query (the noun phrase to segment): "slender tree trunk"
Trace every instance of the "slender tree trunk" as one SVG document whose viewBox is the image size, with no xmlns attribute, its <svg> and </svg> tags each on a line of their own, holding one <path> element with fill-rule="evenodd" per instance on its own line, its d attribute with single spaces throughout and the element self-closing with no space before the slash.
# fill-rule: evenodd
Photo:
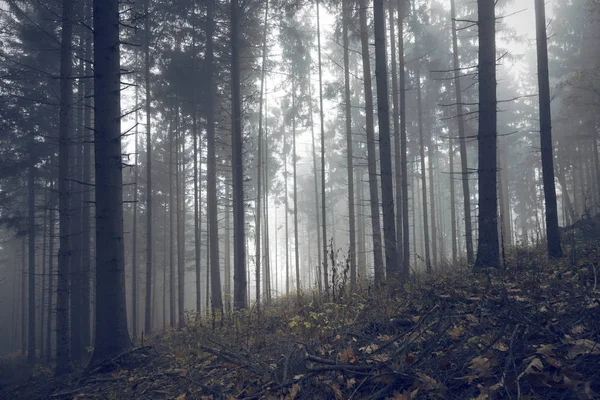
<svg viewBox="0 0 600 400">
<path fill-rule="evenodd" d="M 132 245 L 132 274 L 131 278 L 132 288 L 132 335 L 133 339 L 137 339 L 137 324 L 138 320 L 137 309 L 138 296 L 137 289 L 137 277 L 138 273 L 137 258 L 137 220 L 138 184 L 138 129 L 139 115 L 137 110 L 139 98 L 139 89 L 136 85 L 135 94 L 135 104 L 136 108 L 135 117 L 135 131 L 134 140 L 135 144 L 134 149 L 134 173 L 133 196 L 133 222 Z"/>
<path fill-rule="evenodd" d="M 83 175 L 82 179 L 87 185 L 83 187 L 81 217 L 82 222 L 81 229 L 82 233 L 81 246 L 82 269 L 81 274 L 81 344 L 83 350 L 91 346 L 91 274 L 94 263 L 91 255 L 92 239 L 91 214 L 92 193 L 94 191 L 92 175 L 92 147 L 93 137 L 91 125 L 92 125 L 92 109 L 93 105 L 92 101 L 93 89 L 92 81 L 83 78 L 84 107 L 83 116 L 83 156 L 82 160 L 83 164 L 82 171 Z M 91 60 L 92 54 L 92 37 L 88 37 L 85 46 L 85 60 Z M 91 62 L 85 62 L 84 72 L 84 76 L 90 76 L 92 73 Z M 91 3 L 86 2 L 85 13 L 87 19 L 92 18 L 92 10 Z"/>
<path fill-rule="evenodd" d="M 289 251 L 289 223 L 288 219 L 289 215 L 289 206 L 288 183 L 288 177 L 287 154 L 287 142 L 285 134 L 285 128 L 282 129 L 284 130 L 282 133 L 284 144 L 283 143 L 284 151 L 284 158 L 283 162 L 284 166 L 284 192 L 285 200 L 284 198 L 285 214 L 285 239 L 286 261 L 286 295 L 289 295 L 290 281 Z M 285 109 L 282 115 L 286 115 Z"/>
<path fill-rule="evenodd" d="M 150 21 L 149 4 L 150 0 L 145 0 L 144 5 L 145 23 L 144 21 L 145 39 L 144 51 L 145 63 L 145 97 L 146 131 L 146 192 L 147 202 L 146 219 L 147 231 L 146 254 L 146 286 L 145 309 L 145 319 L 144 328 L 147 334 L 151 333 L 152 327 L 151 313 L 152 303 L 152 283 L 153 253 L 152 244 L 153 240 L 152 227 L 153 223 L 152 214 L 152 153 L 151 130 L 151 99 L 150 76 Z"/>
<path fill-rule="evenodd" d="M 36 236 L 35 217 L 35 181 L 36 175 L 35 166 L 36 162 L 34 149 L 30 147 L 29 154 L 28 181 L 28 275 L 28 347 L 27 360 L 29 364 L 35 363 L 36 355 L 36 287 L 35 278 L 36 274 L 35 267 Z M 35 142 L 32 136 L 31 145 Z"/>
<path fill-rule="evenodd" d="M 402 193 L 401 202 L 399 197 L 398 202 L 402 204 L 402 237 L 403 241 L 402 246 L 402 280 L 408 280 L 410 273 L 410 240 L 409 217 L 408 182 L 407 153 L 407 134 L 406 111 L 406 77 L 404 47 L 404 22 L 406 10 L 406 4 L 405 0 L 398 0 L 399 4 L 398 19 L 399 70 L 400 76 L 399 88 L 400 100 L 400 142 L 401 182 L 401 189 Z"/>
<path fill-rule="evenodd" d="M 40 359 L 43 360 L 45 355 L 45 339 L 44 341 L 46 310 L 46 299 L 45 294 L 47 278 L 47 269 L 46 260 L 47 252 L 48 222 L 48 193 L 51 188 L 44 187 L 45 190 L 44 195 L 44 201 L 43 203 L 46 207 L 43 214 L 42 227 L 42 270 L 41 274 L 42 278 L 40 297 L 40 323 L 39 327 L 40 335 Z"/>
<path fill-rule="evenodd" d="M 261 191 L 263 160 L 263 142 L 263 105 L 264 95 L 265 73 L 267 49 L 266 45 L 268 25 L 268 12 L 269 2 L 267 0 L 265 8 L 265 12 L 263 32 L 262 55 L 261 81 L 259 107 L 259 126 L 258 147 L 257 180 L 256 215 L 255 239 L 256 287 L 256 301 L 257 313 L 260 319 L 260 292 L 261 246 L 261 215 L 262 211 L 261 206 L 262 195 Z"/>
<path fill-rule="evenodd" d="M 354 196 L 353 150 L 352 122 L 351 117 L 351 101 L 350 82 L 349 59 L 349 38 L 348 27 L 350 23 L 350 11 L 348 1 L 342 0 L 343 26 L 344 70 L 344 89 L 345 109 L 346 149 L 347 172 L 348 188 L 348 205 L 349 227 L 349 248 L 350 270 L 350 286 L 351 290 L 355 289 L 357 278 L 356 251 L 356 232 Z M 392 42 L 392 49 L 394 45 Z"/>
<path fill-rule="evenodd" d="M 298 214 L 297 183 L 297 163 L 296 140 L 296 89 L 294 72 L 292 72 L 292 143 L 293 165 L 293 192 L 294 214 L 294 242 L 295 262 L 296 284 L 296 290 L 298 298 L 300 298 L 301 283 L 300 280 L 300 268 L 299 249 L 298 226 Z"/>
<path fill-rule="evenodd" d="M 321 192 L 322 224 L 323 258 L 323 276 L 326 296 L 329 296 L 329 281 L 328 272 L 327 249 L 327 221 L 325 193 L 326 180 L 325 179 L 325 139 L 324 116 L 322 77 L 321 44 L 320 23 L 320 15 L 319 11 L 320 7 L 320 1 L 316 0 L 317 22 L 318 59 L 319 83 L 320 115 L 321 137 Z"/>
<path fill-rule="evenodd" d="M 460 69 L 456 23 L 456 19 L 455 0 L 451 0 L 452 37 L 453 45 L 454 86 L 456 101 L 456 109 L 458 121 L 459 142 L 462 177 L 463 199 L 463 208 L 465 223 L 465 234 L 467 258 L 467 262 L 471 265 L 474 261 L 473 244 L 471 214 L 470 192 L 469 181 L 469 175 L 467 160 L 467 152 L 463 103 L 460 76 Z"/>
<path fill-rule="evenodd" d="M 24 356 L 26 352 L 27 342 L 27 276 L 27 254 L 26 245 L 27 239 L 24 235 L 21 241 L 21 333 L 21 352 Z"/>
<path fill-rule="evenodd" d="M 175 191 L 173 181 L 173 146 L 174 148 L 173 132 L 172 127 L 169 133 L 169 221 L 169 252 L 170 256 L 169 265 L 169 307 L 170 327 L 175 329 L 176 317 L 176 304 L 175 271 L 175 245 L 174 241 L 175 237 L 175 196 L 174 197 Z"/>
<path fill-rule="evenodd" d="M 243 175 L 243 153 L 242 122 L 240 68 L 240 45 L 241 11 L 237 0 L 231 0 L 231 52 L 232 56 L 231 73 L 232 103 L 232 163 L 233 185 L 234 229 L 234 308 L 243 309 L 247 307 L 246 248 L 245 237 L 245 217 Z"/>
<path fill-rule="evenodd" d="M 313 117 L 312 87 L 310 75 L 310 69 L 309 72 L 309 109 L 311 133 L 312 145 L 313 170 L 314 178 L 314 186 L 316 210 L 317 244 L 318 255 L 317 274 L 317 283 L 319 294 L 322 294 L 322 277 L 321 268 L 323 264 L 322 258 L 321 237 L 320 206 L 318 186 L 318 175 L 316 151 L 315 137 Z"/>
<path fill-rule="evenodd" d="M 392 94 L 394 141 L 394 182 L 396 190 L 395 203 L 396 245 L 398 256 L 398 278 L 402 278 L 403 274 L 403 244 L 402 203 L 401 199 L 402 193 L 401 150 L 400 137 L 399 100 L 398 77 L 396 58 L 396 36 L 393 1 L 388 1 L 388 7 L 390 34 L 391 64 L 392 90 Z M 402 42 L 402 37 L 398 39 Z"/>
<path fill-rule="evenodd" d="M 202 173 L 201 166 L 199 171 L 198 163 L 201 162 L 202 149 L 198 150 L 198 135 L 197 106 L 198 108 L 196 91 L 197 81 L 196 79 L 197 69 L 196 26 L 194 22 L 193 31 L 192 47 L 193 55 L 192 87 L 193 95 L 192 128 L 193 144 L 193 165 L 194 209 L 194 254 L 196 285 L 196 318 L 199 318 L 201 314 L 201 228 L 201 220 L 200 197 Z M 196 5 L 194 2 L 193 9 L 194 17 L 196 13 Z M 207 46 L 212 39 L 207 37 Z"/>
<path fill-rule="evenodd" d="M 49 203 L 50 210 L 49 223 L 49 230 L 48 261 L 48 290 L 47 294 L 48 298 L 47 303 L 47 307 L 46 336 L 46 359 L 49 363 L 52 358 L 52 343 L 53 329 L 52 331 L 53 300 L 54 266 L 55 221 L 55 213 L 53 209 L 55 205 L 55 199 Z M 53 180 L 51 187 L 53 191 L 55 188 L 55 183 Z M 54 196 L 50 196 L 54 199 Z"/>
<path fill-rule="evenodd" d="M 454 149 L 453 138 L 452 133 L 449 138 L 449 172 L 450 200 L 451 224 L 452 246 L 452 263 L 456 266 L 458 259 L 457 233 L 456 216 L 455 193 L 454 174 Z"/>
<path fill-rule="evenodd" d="M 394 195 L 392 175 L 391 146 L 390 132 L 389 103 L 387 76 L 387 61 L 385 31 L 385 14 L 383 0 L 374 0 L 374 14 L 376 77 L 378 104 L 379 138 L 380 165 L 382 196 L 382 204 L 385 247 L 386 271 L 388 280 L 399 276 L 399 266 L 397 262 L 396 232 L 394 212 Z"/>
<path fill-rule="evenodd" d="M 423 232 L 424 236 L 424 240 L 423 244 L 425 252 L 425 257 L 426 269 L 428 273 L 432 273 L 432 268 L 430 252 L 430 243 L 428 218 L 427 195 L 426 168 L 425 165 L 425 152 L 423 120 L 422 99 L 422 87 L 420 71 L 421 66 L 417 64 L 416 71 L 417 92 L 418 112 L 419 146 L 420 154 L 421 181 L 422 197 Z"/>
<path fill-rule="evenodd" d="M 232 297 L 231 286 L 231 277 L 232 279 L 231 270 L 231 227 L 229 203 L 230 194 L 229 185 L 225 184 L 226 192 L 225 191 L 226 199 L 226 203 L 223 209 L 225 216 L 225 223 L 224 258 L 225 282 L 224 287 L 225 293 L 227 300 L 229 310 L 231 306 Z"/>
<path fill-rule="evenodd" d="M 175 119 L 176 119 L 176 173 L 177 215 L 177 282 L 178 306 L 177 310 L 178 314 L 178 328 L 182 329 L 185 324 L 184 302 L 185 298 L 184 286 L 185 272 L 185 187 L 186 183 L 185 174 L 185 146 L 180 119 L 180 110 L 177 106 Z"/>
<path fill-rule="evenodd" d="M 55 374 L 60 376 L 71 372 L 71 352 L 69 332 L 69 289 L 70 267 L 69 263 L 70 247 L 70 197 L 68 176 L 69 170 L 69 133 L 71 129 L 72 84 L 72 46 L 73 0 L 63 0 L 60 63 L 60 101 L 59 124 L 59 231 L 60 241 L 58 259 L 56 320 L 57 349 Z"/>
<path fill-rule="evenodd" d="M 431 217 L 431 249 L 433 266 L 438 266 L 438 230 L 435 203 L 436 205 L 435 187 L 433 169 L 434 160 L 436 160 L 435 147 L 433 136 L 433 132 L 429 126 L 430 132 L 428 150 L 428 158 L 429 190 Z"/>
<path fill-rule="evenodd" d="M 548 60 L 546 29 L 545 6 L 544 0 L 535 0 L 538 67 L 539 101 L 541 145 L 542 155 L 542 170 L 546 211 L 546 231 L 548 256 L 552 258 L 559 258 L 563 256 L 562 251 L 558 221 L 558 213 L 555 188 L 551 128 L 550 92 L 549 83 Z"/>
<path fill-rule="evenodd" d="M 206 72 L 208 81 L 207 121 L 207 192 L 209 233 L 211 282 L 212 286 L 211 292 L 213 309 L 222 312 L 223 308 L 220 274 L 219 249 L 218 216 L 217 191 L 216 168 L 215 123 L 214 101 L 216 90 L 214 71 L 214 36 L 215 24 L 213 15 L 215 5 L 213 0 L 209 0 L 207 4 L 207 38 L 205 62 L 207 67 Z M 229 238 L 228 236 L 225 243 L 226 248 L 225 277 L 226 293 L 230 295 L 230 289 Z M 229 213 L 226 208 L 226 233 L 229 229 Z"/>
<path fill-rule="evenodd" d="M 122 196 L 122 174 L 120 117 L 120 69 L 119 46 L 119 7 L 118 0 L 94 0 L 94 46 L 95 130 L 96 222 L 96 257 L 97 261 L 96 286 L 96 315 L 94 351 L 90 365 L 95 365 L 122 352 L 132 345 L 128 334 L 125 294 L 123 227 Z"/>
<path fill-rule="evenodd" d="M 374 128 L 373 105 L 373 99 L 371 83 L 371 71 L 369 55 L 369 49 L 366 11 L 367 7 L 366 0 L 360 0 L 360 8 L 359 13 L 361 37 L 362 63 L 363 65 L 366 121 L 368 166 L 369 182 L 370 204 L 372 227 L 373 248 L 375 281 L 377 285 L 384 283 L 384 271 L 382 251 L 378 185 L 376 161 L 376 150 Z"/>
</svg>

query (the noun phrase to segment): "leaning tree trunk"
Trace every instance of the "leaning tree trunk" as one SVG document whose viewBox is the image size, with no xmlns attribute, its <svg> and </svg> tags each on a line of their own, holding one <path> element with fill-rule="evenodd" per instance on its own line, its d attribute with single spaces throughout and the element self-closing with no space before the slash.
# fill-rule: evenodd
<svg viewBox="0 0 600 400">
<path fill-rule="evenodd" d="M 123 228 L 122 193 L 122 161 L 121 138 L 119 31 L 119 0 L 94 0 L 94 56 L 95 142 L 96 210 L 96 314 L 94 351 L 90 365 L 95 365 L 122 352 L 131 346 L 127 325 L 125 290 Z"/>
<path fill-rule="evenodd" d="M 478 0 L 479 52 L 478 72 L 479 80 L 479 107 L 478 154 L 479 214 L 478 218 L 479 234 L 477 257 L 475 263 L 476 267 L 499 267 L 498 214 L 497 183 L 497 123 L 496 72 L 495 9 L 495 0 Z"/>
<path fill-rule="evenodd" d="M 71 74 L 72 70 L 72 36 L 73 0 L 63 0 L 60 64 L 60 99 L 59 122 L 59 232 L 60 238 L 58 260 L 56 323 L 57 350 L 56 357 L 56 375 L 62 375 L 68 373 L 72 370 L 71 363 L 71 352 L 69 332 L 69 284 L 70 268 L 69 264 L 70 244 L 70 217 L 69 213 L 70 201 L 68 174 L 69 166 L 69 132 L 71 128 L 72 84 Z"/>
<path fill-rule="evenodd" d="M 373 99 L 371 81 L 371 72 L 369 56 L 369 49 L 367 25 L 367 7 L 366 0 L 360 0 L 360 8 L 359 12 L 361 39 L 362 61 L 363 66 L 366 121 L 368 169 L 369 181 L 370 205 L 372 228 L 375 280 L 378 285 L 384 283 L 384 271 L 382 251 L 378 185 L 376 161 L 376 151 L 374 130 L 373 103 Z"/>
<path fill-rule="evenodd" d="M 451 0 L 452 37 L 453 47 L 454 88 L 455 89 L 456 107 L 459 136 L 459 142 L 461 166 L 463 195 L 463 210 L 465 221 L 465 234 L 467 257 L 467 261 L 470 265 L 474 261 L 473 246 L 473 240 L 471 216 L 470 190 L 469 183 L 467 157 L 467 152 L 464 115 L 460 74 L 460 67 L 458 51 L 458 43 L 456 21 L 455 0 Z"/>
<path fill-rule="evenodd" d="M 234 308 L 243 309 L 247 307 L 246 247 L 245 238 L 245 217 L 243 175 L 243 150 L 241 96 L 240 67 L 240 46 L 241 10 L 237 0 L 231 0 L 231 42 L 231 81 L 232 103 L 232 165 L 233 187 L 234 229 Z"/>
<path fill-rule="evenodd" d="M 550 91 L 549 82 L 547 42 L 546 29 L 545 6 L 544 0 L 535 0 L 536 27 L 538 69 L 539 99 L 540 127 L 543 183 L 546 212 L 546 226 L 547 246 L 548 256 L 552 258 L 558 258 L 562 257 L 562 252 L 559 227 L 558 222 L 558 213 L 555 187 L 551 124 Z"/>
</svg>

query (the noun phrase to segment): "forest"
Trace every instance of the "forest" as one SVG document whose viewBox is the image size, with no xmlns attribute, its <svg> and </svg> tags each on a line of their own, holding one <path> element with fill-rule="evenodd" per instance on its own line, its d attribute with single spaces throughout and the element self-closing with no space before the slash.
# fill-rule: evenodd
<svg viewBox="0 0 600 400">
<path fill-rule="evenodd" d="M 0 399 L 559 399 L 600 399 L 600 117 L 600 0 L 0 0 L 0 321 Z"/>
</svg>

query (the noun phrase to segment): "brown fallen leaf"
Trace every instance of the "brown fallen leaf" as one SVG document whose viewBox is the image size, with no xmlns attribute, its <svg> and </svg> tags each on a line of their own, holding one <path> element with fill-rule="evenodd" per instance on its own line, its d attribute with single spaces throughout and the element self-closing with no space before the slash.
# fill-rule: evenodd
<svg viewBox="0 0 600 400">
<path fill-rule="evenodd" d="M 524 371 L 518 376 L 517 380 L 518 380 L 527 375 L 538 375 L 542 373 L 544 368 L 543 364 L 540 358 L 536 357 L 534 357 L 530 362 Z"/>
<path fill-rule="evenodd" d="M 580 339 L 578 340 L 573 340 L 570 342 L 570 346 L 567 357 L 571 359 L 575 358 L 580 355 L 600 355 L 600 344 L 588 339 Z"/>
</svg>

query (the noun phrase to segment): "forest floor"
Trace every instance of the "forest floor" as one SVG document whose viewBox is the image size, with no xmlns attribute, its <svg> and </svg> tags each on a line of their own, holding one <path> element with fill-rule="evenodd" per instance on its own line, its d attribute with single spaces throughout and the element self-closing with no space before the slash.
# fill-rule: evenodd
<svg viewBox="0 0 600 400">
<path fill-rule="evenodd" d="M 21 373 L 21 381 L 1 377 L 3 372 L 27 368 L 13 361 L 4 361 L 0 367 L 0 399 L 327 399 L 573 399 L 600 399 L 600 269 L 599 246 L 595 245 L 577 261 L 548 262 L 536 252 L 516 251 L 508 256 L 506 272 L 502 274 L 477 273 L 457 268 L 422 277 L 400 288 L 393 296 L 365 287 L 350 293 L 338 286 L 335 301 L 316 297 L 283 297 L 262 308 L 259 319 L 256 308 L 241 314 L 227 314 L 219 320 L 189 318 L 187 326 L 181 331 L 169 331 L 144 339 L 144 343 L 91 371 L 80 371 L 60 380 L 53 379 L 51 368 L 38 366 Z"/>
</svg>

